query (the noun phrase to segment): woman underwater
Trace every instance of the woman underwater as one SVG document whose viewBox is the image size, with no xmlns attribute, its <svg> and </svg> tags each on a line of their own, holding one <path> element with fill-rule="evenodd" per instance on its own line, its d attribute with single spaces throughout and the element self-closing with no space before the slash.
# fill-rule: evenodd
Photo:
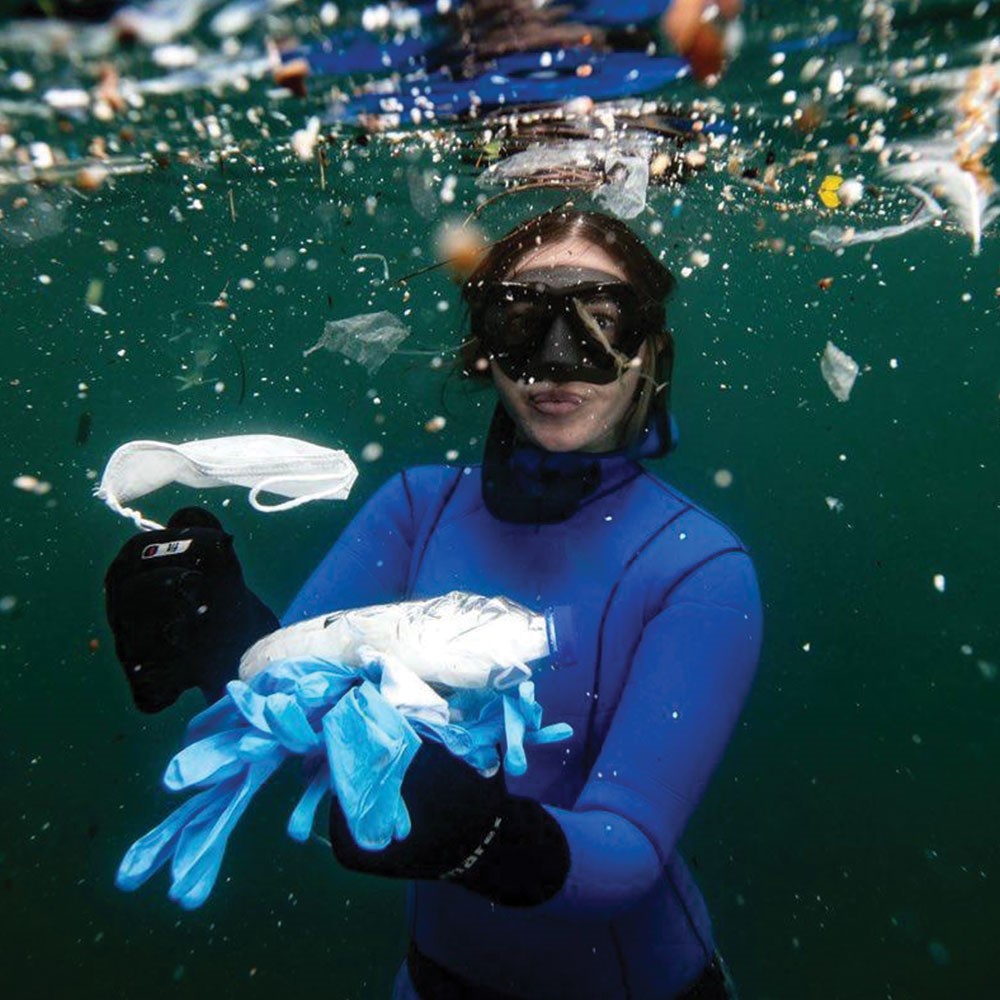
<svg viewBox="0 0 1000 1000">
<path fill-rule="evenodd" d="M 412 817 L 412 834 L 377 853 L 357 848 L 334 801 L 329 834 L 337 860 L 356 871 L 411 880 L 410 951 L 395 985 L 395 998 L 623 998 L 657 1000 L 730 997 L 704 901 L 677 850 L 678 841 L 726 747 L 755 672 L 761 640 L 761 604 L 747 550 L 728 529 L 643 469 L 638 460 L 665 454 L 672 444 L 668 403 L 673 347 L 662 305 L 675 284 L 670 274 L 627 227 L 613 218 L 565 207 L 528 220 L 491 246 L 462 290 L 471 316 L 471 339 L 462 347 L 465 374 L 492 382 L 499 396 L 481 466 L 409 468 L 386 483 L 353 520 L 293 601 L 283 625 L 339 609 L 467 590 L 506 596 L 535 609 L 558 607 L 567 616 L 553 668 L 536 674 L 536 691 L 548 719 L 572 724 L 572 740 L 535 749 L 524 776 L 485 778 L 437 744 L 424 743 L 407 773 L 402 792 Z M 145 568 L 136 554 L 156 533 L 130 540 L 110 568 L 105 586 L 116 647 L 140 709 L 156 712 L 196 685 L 212 698 L 235 672 L 241 650 L 278 623 L 245 586 L 229 537 L 209 513 L 189 508 L 172 518 L 163 539 L 200 536 L 215 555 L 193 567 Z"/>
</svg>

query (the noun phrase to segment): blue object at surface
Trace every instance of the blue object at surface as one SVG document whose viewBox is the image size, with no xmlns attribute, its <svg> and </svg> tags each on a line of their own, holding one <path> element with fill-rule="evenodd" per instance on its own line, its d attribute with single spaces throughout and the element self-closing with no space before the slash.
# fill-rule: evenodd
<svg viewBox="0 0 1000 1000">
<path fill-rule="evenodd" d="M 761 606 L 754 570 L 743 545 L 728 529 L 622 454 L 601 457 L 601 486 L 565 521 L 544 525 L 507 523 L 492 516 L 482 504 L 480 468 L 425 467 L 407 471 L 390 480 L 354 519 L 303 588 L 284 618 L 287 624 L 329 609 L 436 595 L 457 588 L 508 596 L 532 608 L 571 607 L 576 634 L 558 648 L 552 669 L 536 675 L 536 695 L 551 716 L 573 725 L 572 739 L 534 752 L 528 772 L 508 779 L 510 792 L 543 802 L 560 823 L 569 843 L 572 865 L 565 885 L 554 898 L 535 908 L 506 908 L 450 883 L 419 882 L 410 891 L 415 943 L 424 954 L 469 982 L 522 997 L 660 1000 L 674 996 L 698 975 L 711 957 L 714 945 L 707 907 L 677 851 L 678 840 L 723 753 L 753 678 L 761 639 Z"/>
<path fill-rule="evenodd" d="M 471 79 L 454 76 L 447 69 L 405 78 L 392 93 L 362 93 L 332 110 L 330 118 L 341 121 L 355 121 L 362 115 L 399 114 L 408 117 L 414 110 L 446 119 L 463 115 L 473 108 L 486 111 L 506 106 L 558 103 L 580 96 L 587 96 L 597 101 L 628 97 L 653 92 L 689 73 L 688 63 L 680 58 L 652 56 L 637 52 L 602 53 L 583 47 L 550 52 L 511 53 L 496 59 L 494 68 Z M 584 76 L 576 71 L 585 66 L 590 68 Z"/>
</svg>

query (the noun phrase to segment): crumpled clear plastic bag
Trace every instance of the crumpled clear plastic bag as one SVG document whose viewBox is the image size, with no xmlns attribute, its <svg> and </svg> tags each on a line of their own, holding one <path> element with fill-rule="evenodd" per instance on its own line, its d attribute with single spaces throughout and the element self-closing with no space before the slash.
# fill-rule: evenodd
<svg viewBox="0 0 1000 1000">
<path fill-rule="evenodd" d="M 500 160 L 484 170 L 477 180 L 477 186 L 493 186 L 498 184 L 550 182 L 565 187 L 577 186 L 592 190 L 594 198 L 606 210 L 623 219 L 633 218 L 643 211 L 646 205 L 651 147 L 649 142 L 636 139 L 619 146 L 611 146 L 595 140 L 576 140 L 539 144 Z"/>
<path fill-rule="evenodd" d="M 567 724 L 544 725 L 526 660 L 546 656 L 556 642 L 550 619 L 505 599 L 456 592 L 434 600 L 369 608 L 327 616 L 332 631 L 356 665 L 323 658 L 310 649 L 322 630 L 322 618 L 278 631 L 286 659 L 250 658 L 258 667 L 247 680 L 231 680 L 224 697 L 190 721 L 186 747 L 168 763 L 163 782 L 170 791 L 199 791 L 129 849 L 120 865 L 115 884 L 126 891 L 136 889 L 170 861 L 172 884 L 168 896 L 188 909 L 202 905 L 215 885 L 230 834 L 259 788 L 291 757 L 300 757 L 306 786 L 289 819 L 286 832 L 296 841 L 308 840 L 319 804 L 327 793 L 337 796 L 358 846 L 374 851 L 410 834 L 410 816 L 402 796 L 403 778 L 422 740 L 436 740 L 486 776 L 501 767 L 516 776 L 528 769 L 525 747 L 567 739 L 573 732 Z M 409 677 L 445 706 L 444 716 L 398 698 Z M 419 662 L 443 650 L 442 666 L 419 677 Z M 352 628 L 358 629 L 353 641 L 344 641 Z M 422 690 L 406 687 L 409 697 Z"/>
<path fill-rule="evenodd" d="M 458 689 L 505 689 L 531 678 L 530 663 L 549 655 L 552 618 L 530 610 L 502 596 L 486 597 L 457 590 L 431 599 L 379 605 L 332 613 L 287 626 L 258 640 L 242 656 L 238 675 L 247 682 L 270 664 L 287 658 L 314 657 L 356 668 L 377 662 L 382 670 L 381 691 L 409 715 L 444 724 L 449 721 L 447 704 L 438 691 Z"/>
<path fill-rule="evenodd" d="M 341 354 L 365 367 L 369 374 L 374 374 L 403 341 L 409 336 L 410 330 L 401 320 L 387 310 L 326 322 L 321 338 L 314 345 L 302 353 L 305 358 L 321 348 Z"/>
</svg>

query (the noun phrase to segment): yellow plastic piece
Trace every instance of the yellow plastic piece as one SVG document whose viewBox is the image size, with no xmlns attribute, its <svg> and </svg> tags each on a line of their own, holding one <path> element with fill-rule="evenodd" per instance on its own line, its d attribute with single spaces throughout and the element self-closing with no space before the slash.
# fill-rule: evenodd
<svg viewBox="0 0 1000 1000">
<path fill-rule="evenodd" d="M 828 208 L 838 208 L 841 204 L 841 200 L 837 192 L 843 183 L 843 177 L 839 175 L 827 175 L 823 180 L 818 191 L 819 197 L 824 206 Z"/>
</svg>

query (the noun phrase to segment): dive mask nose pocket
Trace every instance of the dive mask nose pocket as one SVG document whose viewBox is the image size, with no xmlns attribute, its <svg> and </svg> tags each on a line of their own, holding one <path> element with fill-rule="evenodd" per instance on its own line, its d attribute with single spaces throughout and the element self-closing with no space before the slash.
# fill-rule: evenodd
<svg viewBox="0 0 1000 1000">
<path fill-rule="evenodd" d="M 550 378 L 560 381 L 580 380 L 599 384 L 612 382 L 639 350 L 646 337 L 659 331 L 662 325 L 662 305 L 642 301 L 630 284 L 620 281 L 589 281 L 557 288 L 538 282 L 501 281 L 487 284 L 472 303 L 473 332 L 504 373 L 515 380 Z"/>
</svg>

